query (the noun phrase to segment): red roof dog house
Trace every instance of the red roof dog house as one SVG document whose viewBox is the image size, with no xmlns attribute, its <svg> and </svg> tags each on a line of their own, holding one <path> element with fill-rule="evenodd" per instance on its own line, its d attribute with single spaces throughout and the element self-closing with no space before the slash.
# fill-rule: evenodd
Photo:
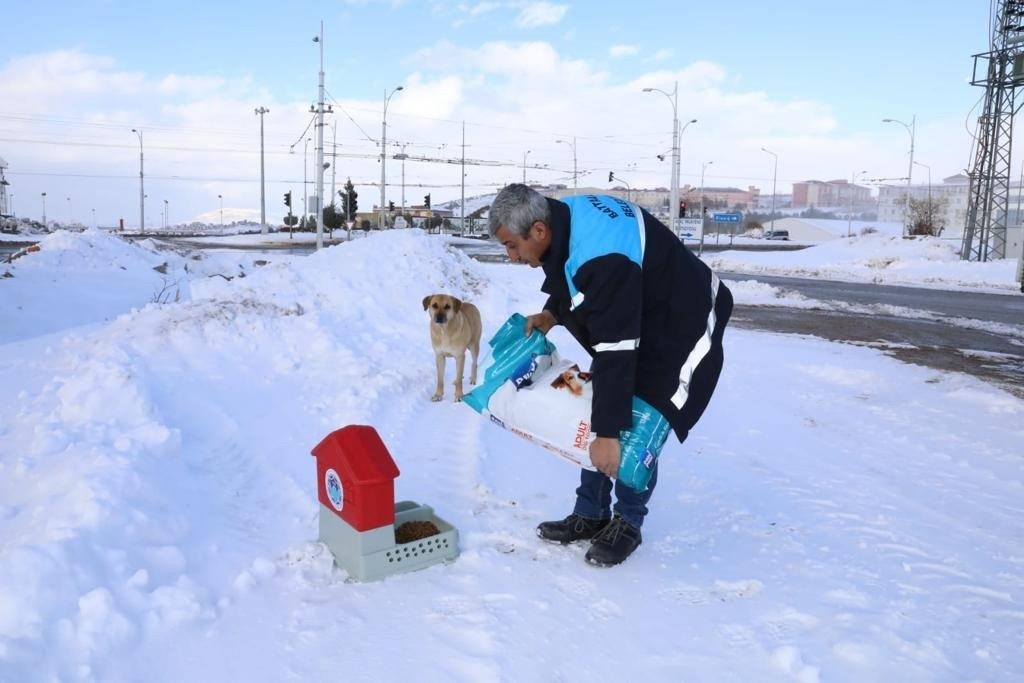
<svg viewBox="0 0 1024 683">
<path fill-rule="evenodd" d="M 457 529 L 434 514 L 432 508 L 410 501 L 394 502 L 394 481 L 400 474 L 397 466 L 374 428 L 361 425 L 350 425 L 332 432 L 312 450 L 317 466 L 317 486 L 320 505 L 319 528 L 320 539 L 331 551 L 337 564 L 348 571 L 351 578 L 361 581 L 379 579 L 391 574 L 418 569 L 458 557 Z M 403 543 L 396 542 L 395 530 L 408 522 L 431 522 L 441 533 Z"/>
</svg>

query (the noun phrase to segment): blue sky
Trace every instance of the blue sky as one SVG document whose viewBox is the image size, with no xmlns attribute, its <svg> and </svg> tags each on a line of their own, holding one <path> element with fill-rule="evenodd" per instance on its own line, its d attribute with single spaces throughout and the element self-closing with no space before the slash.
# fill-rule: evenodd
<svg viewBox="0 0 1024 683">
<path fill-rule="evenodd" d="M 403 86 L 388 104 L 388 156 L 405 150 L 405 203 L 457 198 L 462 191 L 458 165 L 465 122 L 466 194 L 473 196 L 522 178 L 525 156 L 529 181 L 572 183 L 573 155 L 573 137 L 579 184 L 606 189 L 610 169 L 634 188 L 668 186 L 668 164 L 656 158 L 671 148 L 671 104 L 643 86 L 669 90 L 679 81 L 679 119 L 698 119 L 682 137 L 681 183 L 727 186 L 771 188 L 773 160 L 761 147 L 777 152 L 779 192 L 799 180 L 843 178 L 863 170 L 866 178 L 906 177 L 908 130 L 880 119 L 916 120 L 915 159 L 930 168 L 933 182 L 968 167 L 982 88 L 969 86 L 973 55 L 987 47 L 989 3 L 982 0 L 811 2 L 517 2 L 356 1 L 275 3 L 257 1 L 156 4 L 118 1 L 0 2 L 8 31 L 0 48 L 0 156 L 7 161 L 15 212 L 38 216 L 46 190 L 51 217 L 91 223 L 87 205 L 104 225 L 122 216 L 130 226 L 138 222 L 138 141 L 129 129 L 144 130 L 148 222 L 159 224 L 164 198 L 171 223 L 215 216 L 221 200 L 230 216 L 259 209 L 258 105 L 271 109 L 265 118 L 268 217 L 277 219 L 284 190 L 301 197 L 304 165 L 311 180 L 315 145 L 303 136 L 316 95 L 319 47 L 311 41 L 323 20 L 326 85 L 335 114 L 328 117 L 327 150 L 337 141 L 336 184 L 351 176 L 359 189 L 361 209 L 379 199 L 381 114 L 385 92 Z M 402 203 L 402 163 L 388 160 L 387 199 Z M 927 168 L 915 166 L 915 181 L 926 182 Z"/>
</svg>

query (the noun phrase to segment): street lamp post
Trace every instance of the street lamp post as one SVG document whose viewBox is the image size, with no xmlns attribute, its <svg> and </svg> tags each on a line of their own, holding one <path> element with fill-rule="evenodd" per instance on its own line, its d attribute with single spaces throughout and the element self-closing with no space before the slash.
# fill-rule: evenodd
<svg viewBox="0 0 1024 683">
<path fill-rule="evenodd" d="M 223 227 L 223 201 L 222 194 L 218 194 L 219 203 L 220 211 L 220 226 Z"/>
<path fill-rule="evenodd" d="M 570 144 L 573 152 L 573 194 L 577 194 L 577 178 L 578 174 L 577 167 L 577 148 L 576 139 L 575 135 L 572 139 L 571 143 L 567 140 L 557 139 L 556 143 Z"/>
<path fill-rule="evenodd" d="M 168 200 L 164 198 L 163 202 L 164 206 L 164 226 L 165 230 L 169 228 L 169 207 Z"/>
<path fill-rule="evenodd" d="M 132 129 L 130 130 L 138 136 L 140 147 L 140 171 L 139 175 L 140 181 L 140 225 L 139 232 L 142 233 L 145 231 L 144 212 L 145 201 L 144 182 L 143 135 L 142 130 Z"/>
<path fill-rule="evenodd" d="M 855 190 L 855 184 L 858 177 L 868 172 L 866 171 L 862 171 L 858 172 L 851 173 L 851 179 L 849 195 L 848 220 L 847 238 L 851 237 L 851 232 L 853 208 L 853 201 Z"/>
<path fill-rule="evenodd" d="M 527 157 L 531 152 L 531 150 L 525 150 L 523 157 L 523 173 L 522 182 L 525 186 L 527 180 L 526 171 Z"/>
<path fill-rule="evenodd" d="M 643 92 L 658 92 L 666 96 L 672 106 L 673 114 L 672 128 L 673 132 L 672 152 L 673 156 L 670 177 L 670 192 L 669 225 L 674 231 L 675 221 L 678 214 L 679 192 L 679 172 L 681 160 L 680 140 L 683 133 L 689 124 L 697 122 L 695 118 L 687 122 L 680 131 L 678 115 L 678 81 L 675 81 L 671 95 L 666 91 L 656 88 L 643 88 Z"/>
<path fill-rule="evenodd" d="M 260 117 L 260 154 L 261 188 L 261 233 L 268 233 L 268 228 L 266 220 L 265 197 L 265 175 L 264 152 L 264 130 L 263 115 L 271 110 L 261 106 L 255 109 L 255 114 Z M 221 226 L 223 226 L 223 207 L 221 201 Z M 222 196 L 218 195 L 219 199 Z"/>
<path fill-rule="evenodd" d="M 72 201 L 70 197 L 65 197 L 68 205 L 68 219 L 69 227 L 73 220 Z"/>
<path fill-rule="evenodd" d="M 47 225 L 46 214 L 46 192 L 41 192 L 42 204 L 42 221 L 44 229 L 45 229 Z"/>
<path fill-rule="evenodd" d="M 316 191 L 315 195 L 317 200 L 316 215 L 316 249 L 323 248 L 323 214 L 325 206 L 324 198 L 324 171 L 330 165 L 324 162 L 324 113 L 334 113 L 329 105 L 325 107 L 325 87 L 323 21 L 321 21 L 320 34 L 313 37 L 313 42 L 319 43 L 320 62 L 318 92 L 318 102 L 315 110 L 311 105 L 311 111 L 316 113 L 316 146 L 315 150 L 316 162 Z"/>
<path fill-rule="evenodd" d="M 904 236 L 908 235 L 908 223 L 910 219 L 910 196 L 913 164 L 914 145 L 916 122 L 916 115 L 913 115 L 910 125 L 904 122 L 899 120 L 888 118 L 883 119 L 882 122 L 898 123 L 906 129 L 910 137 L 910 145 L 907 184 L 905 203 L 904 228 Z"/>
<path fill-rule="evenodd" d="M 92 221 L 92 225 L 93 229 L 96 229 L 97 227 L 95 213 L 95 209 L 93 208 L 91 209 Z"/>
<path fill-rule="evenodd" d="M 772 195 L 770 221 L 773 222 L 775 219 L 774 215 L 776 203 L 776 188 L 778 155 L 764 147 L 760 150 L 773 156 L 774 160 L 773 167 L 773 176 Z"/>
<path fill-rule="evenodd" d="M 391 98 L 396 93 L 404 89 L 404 86 L 398 86 L 389 94 L 385 88 L 385 95 L 382 119 L 382 133 L 380 153 L 381 170 L 380 204 L 379 225 L 379 229 L 383 230 L 386 223 L 385 213 L 386 191 L 386 117 L 388 105 Z"/>
</svg>

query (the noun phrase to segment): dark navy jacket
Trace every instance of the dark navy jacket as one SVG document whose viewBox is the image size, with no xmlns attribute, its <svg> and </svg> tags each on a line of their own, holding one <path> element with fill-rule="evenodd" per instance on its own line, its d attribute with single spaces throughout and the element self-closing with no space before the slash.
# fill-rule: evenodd
<svg viewBox="0 0 1024 683">
<path fill-rule="evenodd" d="M 545 306 L 592 356 L 593 387 L 592 426 L 598 436 L 616 436 L 632 424 L 631 402 L 634 394 L 648 402 L 666 417 L 681 442 L 704 411 L 716 385 L 723 361 L 722 336 L 732 309 L 732 295 L 705 263 L 698 259 L 666 226 L 640 207 L 608 195 L 580 195 L 558 200 L 550 199 L 552 244 L 541 260 L 546 277 L 541 290 L 549 295 Z"/>
</svg>

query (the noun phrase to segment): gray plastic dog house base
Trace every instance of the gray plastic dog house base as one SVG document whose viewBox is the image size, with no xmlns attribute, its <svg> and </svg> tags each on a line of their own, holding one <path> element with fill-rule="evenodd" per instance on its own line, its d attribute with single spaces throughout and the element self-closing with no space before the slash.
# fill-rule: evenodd
<svg viewBox="0 0 1024 683">
<path fill-rule="evenodd" d="M 421 569 L 434 564 L 455 559 L 459 555 L 457 530 L 449 523 L 435 515 L 431 507 L 410 501 L 402 501 L 395 504 L 395 520 L 393 525 L 388 525 L 362 532 L 357 531 L 331 509 L 321 504 L 319 522 L 320 539 L 332 553 L 336 564 L 346 570 L 352 579 L 363 581 L 377 580 L 393 574 Z M 395 529 L 410 521 L 430 521 L 440 530 L 439 534 L 402 544 L 395 542 Z"/>
</svg>

